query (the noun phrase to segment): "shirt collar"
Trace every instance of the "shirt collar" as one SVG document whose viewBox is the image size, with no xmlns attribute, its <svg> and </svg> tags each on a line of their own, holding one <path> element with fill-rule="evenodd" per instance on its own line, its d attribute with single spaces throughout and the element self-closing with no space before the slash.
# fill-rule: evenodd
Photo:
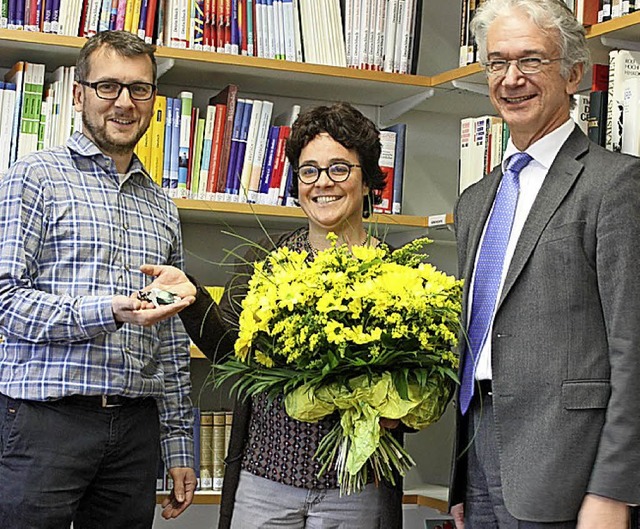
<svg viewBox="0 0 640 529">
<path fill-rule="evenodd" d="M 573 132 L 575 125 L 570 117 L 564 124 L 547 134 L 531 145 L 524 152 L 528 153 L 531 157 L 547 171 L 551 166 L 562 146 Z M 506 163 L 509 157 L 520 151 L 514 145 L 510 137 L 503 156 L 502 167 L 503 172 L 506 171 Z"/>
<path fill-rule="evenodd" d="M 98 157 L 98 159 L 104 160 L 107 165 L 102 167 L 106 170 L 111 166 L 115 172 L 115 166 L 112 159 L 104 154 L 89 138 L 82 133 L 76 131 L 68 138 L 66 145 L 71 151 L 75 152 L 81 156 L 89 158 Z M 127 172 L 127 177 L 140 172 L 144 176 L 151 178 L 136 154 L 134 152 L 131 163 Z"/>
</svg>

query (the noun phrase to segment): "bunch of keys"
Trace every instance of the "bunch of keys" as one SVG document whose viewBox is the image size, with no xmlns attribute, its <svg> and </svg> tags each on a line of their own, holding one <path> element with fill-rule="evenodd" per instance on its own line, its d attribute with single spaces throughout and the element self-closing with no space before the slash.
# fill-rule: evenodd
<svg viewBox="0 0 640 529">
<path fill-rule="evenodd" d="M 179 296 L 173 293 L 156 288 L 153 288 L 149 291 L 138 291 L 137 296 L 138 300 L 142 301 L 151 302 L 157 309 L 161 306 L 175 303 L 181 300 Z"/>
</svg>

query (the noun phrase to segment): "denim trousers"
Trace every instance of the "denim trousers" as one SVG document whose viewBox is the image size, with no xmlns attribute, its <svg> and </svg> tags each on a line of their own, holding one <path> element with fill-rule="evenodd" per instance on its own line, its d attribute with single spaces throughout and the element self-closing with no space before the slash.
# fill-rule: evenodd
<svg viewBox="0 0 640 529">
<path fill-rule="evenodd" d="M 270 529 L 274 528 L 301 529 L 384 529 L 381 524 L 382 509 L 385 504 L 387 491 L 384 485 L 377 487 L 373 484 L 367 485 L 361 493 L 341 496 L 338 489 L 306 489 L 283 484 L 242 471 L 236 493 L 231 528 L 236 529 Z"/>
<path fill-rule="evenodd" d="M 155 507 L 155 485 L 159 453 L 159 423 L 156 402 L 153 398 L 135 399 L 125 405 L 111 408 L 102 408 L 95 402 L 78 401 L 73 397 L 44 402 L 13 399 L 0 393 L 0 526 L 4 529 L 68 529 L 73 521 L 74 529 L 148 529 L 152 526 Z"/>
</svg>

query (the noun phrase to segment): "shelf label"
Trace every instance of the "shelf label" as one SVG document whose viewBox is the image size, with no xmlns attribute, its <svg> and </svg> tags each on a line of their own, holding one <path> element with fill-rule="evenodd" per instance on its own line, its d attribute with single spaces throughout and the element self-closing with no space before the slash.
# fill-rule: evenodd
<svg viewBox="0 0 640 529">
<path fill-rule="evenodd" d="M 446 213 L 441 215 L 434 215 L 428 216 L 428 227 L 430 227 L 443 226 L 447 224 L 447 217 Z"/>
</svg>

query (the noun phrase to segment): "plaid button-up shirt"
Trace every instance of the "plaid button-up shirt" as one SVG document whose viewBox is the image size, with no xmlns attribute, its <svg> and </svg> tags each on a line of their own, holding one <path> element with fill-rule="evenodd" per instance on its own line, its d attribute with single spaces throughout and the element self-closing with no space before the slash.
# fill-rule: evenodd
<svg viewBox="0 0 640 529">
<path fill-rule="evenodd" d="M 125 178 L 118 175 L 113 160 L 105 155 L 84 135 L 75 132 L 65 146 L 27 156 L 15 163 L 0 182 L 0 331 L 6 339 L 0 345 L 0 392 L 13 398 L 42 401 L 72 395 L 122 395 L 130 397 L 152 396 L 157 400 L 162 428 L 162 449 L 167 466 L 193 466 L 192 411 L 190 391 L 188 338 L 177 316 L 148 328 L 129 324 L 117 325 L 112 312 L 112 296 L 128 295 L 148 284 L 148 278 L 138 270 L 142 263 L 169 264 L 183 269 L 182 242 L 177 208 L 161 189 L 153 183 L 136 156 Z"/>
</svg>

